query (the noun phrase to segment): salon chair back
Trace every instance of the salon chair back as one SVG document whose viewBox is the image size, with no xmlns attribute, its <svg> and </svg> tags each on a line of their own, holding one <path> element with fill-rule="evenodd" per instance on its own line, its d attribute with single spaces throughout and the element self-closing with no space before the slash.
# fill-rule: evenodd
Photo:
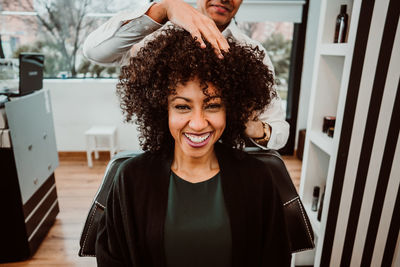
<svg viewBox="0 0 400 267">
<path fill-rule="evenodd" d="M 267 164 L 273 169 L 274 173 L 279 174 L 274 177 L 274 182 L 278 189 L 284 208 L 285 219 L 286 219 L 291 251 L 293 253 L 308 250 L 314 248 L 314 237 L 311 225 L 303 206 L 284 163 L 279 153 L 273 150 L 264 150 L 252 148 L 246 148 L 245 151 Z M 97 226 L 104 211 L 108 194 L 119 166 L 124 161 L 138 155 L 143 152 L 121 152 L 112 158 L 108 165 L 102 182 L 95 196 L 87 217 L 80 239 L 80 245 L 79 256 L 95 256 L 95 245 L 97 233 Z"/>
</svg>

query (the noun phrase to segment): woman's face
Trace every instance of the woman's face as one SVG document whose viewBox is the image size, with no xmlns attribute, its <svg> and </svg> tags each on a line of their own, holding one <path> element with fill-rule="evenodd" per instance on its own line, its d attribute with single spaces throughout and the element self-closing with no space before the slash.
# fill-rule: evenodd
<svg viewBox="0 0 400 267">
<path fill-rule="evenodd" d="M 198 80 L 192 80 L 184 84 L 177 84 L 176 94 L 168 96 L 168 113 L 169 127 L 171 134 L 175 141 L 175 156 L 186 156 L 194 158 L 199 158 L 212 155 L 215 143 L 219 140 L 226 126 L 226 114 L 224 106 L 216 88 L 211 84 L 207 84 L 208 88 L 207 93 L 211 96 L 206 96 L 203 92 L 202 88 Z"/>
</svg>

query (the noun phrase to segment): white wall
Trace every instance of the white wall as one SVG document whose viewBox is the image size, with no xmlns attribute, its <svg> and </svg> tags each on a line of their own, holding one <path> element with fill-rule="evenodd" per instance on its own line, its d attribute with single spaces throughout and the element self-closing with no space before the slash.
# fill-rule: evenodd
<svg viewBox="0 0 400 267">
<path fill-rule="evenodd" d="M 86 146 L 84 132 L 94 125 L 115 125 L 118 129 L 118 138 L 121 150 L 136 150 L 140 149 L 138 141 L 138 133 L 134 124 L 123 123 L 123 116 L 119 106 L 115 86 L 118 80 L 100 79 L 96 80 L 90 79 L 64 80 L 57 80 L 45 79 L 43 87 L 50 90 L 58 152 L 59 151 L 82 151 L 86 150 Z"/>
<path fill-rule="evenodd" d="M 299 101 L 297 122 L 296 133 L 296 138 L 295 149 L 297 149 L 298 135 L 298 131 L 301 129 L 306 129 L 307 125 L 307 121 L 309 109 L 309 103 L 310 99 L 312 78 L 315 58 L 317 37 L 318 25 L 320 14 L 321 2 L 318 0 L 310 0 L 309 5 L 305 47 L 304 55 L 303 68 Z"/>
</svg>

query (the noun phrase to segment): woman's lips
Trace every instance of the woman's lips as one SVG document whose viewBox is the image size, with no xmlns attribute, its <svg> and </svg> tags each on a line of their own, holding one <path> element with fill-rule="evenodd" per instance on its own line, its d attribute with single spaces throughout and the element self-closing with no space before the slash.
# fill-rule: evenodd
<svg viewBox="0 0 400 267">
<path fill-rule="evenodd" d="M 196 148 L 202 147 L 208 144 L 209 141 L 211 140 L 212 132 L 208 132 L 210 133 L 200 134 L 202 135 L 185 133 L 182 135 L 186 138 L 185 139 L 190 146 Z"/>
</svg>

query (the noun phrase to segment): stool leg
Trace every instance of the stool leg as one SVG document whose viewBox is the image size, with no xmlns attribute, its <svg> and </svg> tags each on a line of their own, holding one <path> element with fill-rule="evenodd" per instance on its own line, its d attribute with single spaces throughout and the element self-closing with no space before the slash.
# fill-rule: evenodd
<svg viewBox="0 0 400 267">
<path fill-rule="evenodd" d="M 87 155 L 88 167 L 92 168 L 93 166 L 92 158 L 91 155 L 91 151 L 92 153 L 90 146 L 90 136 L 86 136 L 87 153 Z"/>
<path fill-rule="evenodd" d="M 97 148 L 97 138 L 95 135 L 94 140 L 94 149 L 95 159 L 99 159 L 99 154 Z"/>
</svg>

